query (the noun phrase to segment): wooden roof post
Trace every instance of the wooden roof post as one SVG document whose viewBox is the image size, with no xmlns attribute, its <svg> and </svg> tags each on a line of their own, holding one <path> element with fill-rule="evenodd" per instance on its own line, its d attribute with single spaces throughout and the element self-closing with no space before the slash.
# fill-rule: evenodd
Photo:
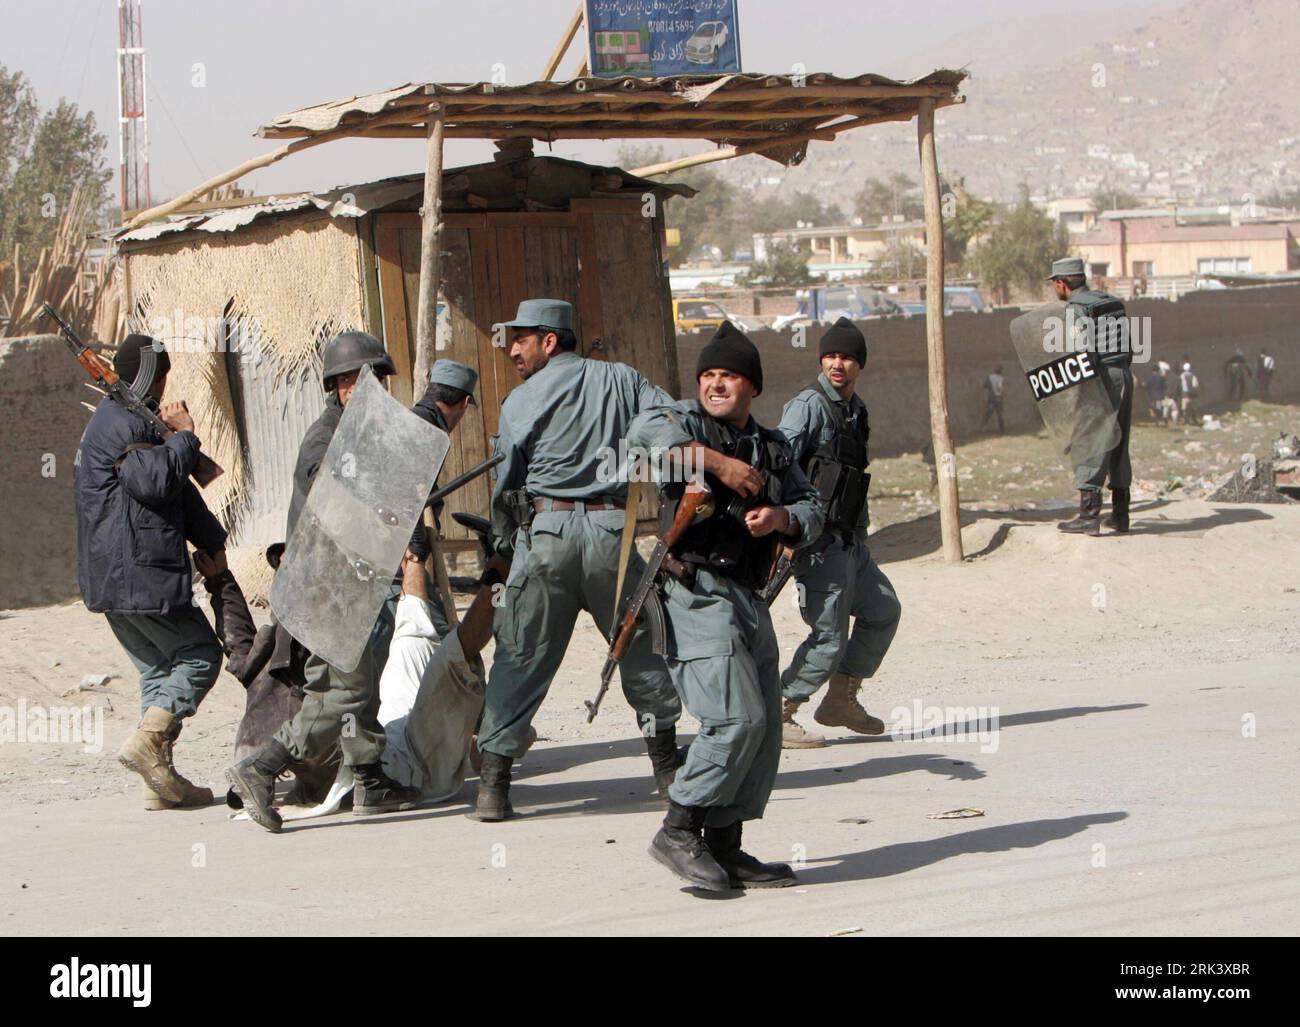
<svg viewBox="0 0 1300 1027">
<path fill-rule="evenodd" d="M 421 208 L 421 250 L 412 394 L 416 399 L 423 394 L 436 354 L 437 303 L 439 287 L 440 239 L 442 216 L 443 141 L 446 110 L 444 105 L 438 104 L 429 114 L 423 204 Z"/>
<path fill-rule="evenodd" d="M 942 204 L 934 135 L 935 101 L 927 97 L 919 102 L 918 131 L 926 226 L 927 278 L 927 338 L 929 399 L 932 440 L 938 478 L 939 516 L 945 561 L 954 564 L 963 561 L 956 461 L 952 443 L 947 396 L 944 300 L 944 246 Z"/>
<path fill-rule="evenodd" d="M 573 15 L 568 23 L 560 40 L 548 61 L 540 77 L 540 81 L 547 81 L 552 79 L 563 57 L 569 48 L 578 30 L 584 19 L 584 3 L 579 2 Z"/>
</svg>

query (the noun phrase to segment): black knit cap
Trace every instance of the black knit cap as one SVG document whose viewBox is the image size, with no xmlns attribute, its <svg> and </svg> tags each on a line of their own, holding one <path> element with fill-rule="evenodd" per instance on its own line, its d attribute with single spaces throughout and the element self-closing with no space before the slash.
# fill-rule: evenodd
<svg viewBox="0 0 1300 1027">
<path fill-rule="evenodd" d="M 142 350 L 153 347 L 157 353 L 157 362 L 154 382 L 170 371 L 170 359 L 162 342 L 146 335 L 134 333 L 127 336 L 115 353 L 113 360 L 114 371 L 128 385 L 132 384 L 139 373 Z"/>
<path fill-rule="evenodd" d="M 744 376 L 754 385 L 756 394 L 761 393 L 763 385 L 763 375 L 760 355 L 752 341 L 729 320 L 724 320 L 708 343 L 701 350 L 697 363 L 697 381 L 705 371 L 712 369 L 725 369 Z"/>
<path fill-rule="evenodd" d="M 865 365 L 867 353 L 866 341 L 862 332 L 849 318 L 842 316 L 823 334 L 819 344 L 819 359 L 833 353 L 838 353 L 851 357 L 861 366 Z"/>
</svg>

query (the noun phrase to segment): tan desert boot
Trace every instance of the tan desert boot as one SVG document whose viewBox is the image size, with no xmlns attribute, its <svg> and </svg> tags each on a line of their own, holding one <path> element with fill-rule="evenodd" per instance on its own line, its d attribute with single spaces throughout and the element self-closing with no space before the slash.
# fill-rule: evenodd
<svg viewBox="0 0 1300 1027">
<path fill-rule="evenodd" d="M 823 736 L 807 731 L 792 718 L 801 704 L 790 700 L 784 700 L 782 708 L 782 748 L 788 749 L 795 748 L 810 748 L 823 747 L 827 744 Z"/>
<path fill-rule="evenodd" d="M 174 745 L 181 731 L 182 721 L 177 718 L 165 736 L 165 752 L 167 764 L 181 791 L 181 798 L 175 805 L 184 808 L 202 807 L 213 804 L 213 794 L 210 789 L 195 785 L 178 772 L 174 766 Z"/>
<path fill-rule="evenodd" d="M 846 727 L 855 732 L 868 735 L 879 735 L 884 733 L 884 723 L 879 719 L 868 714 L 857 700 L 857 694 L 861 687 L 862 679 L 836 672 L 829 680 L 826 694 L 814 714 L 815 721 L 825 726 Z"/>
<path fill-rule="evenodd" d="M 169 763 L 169 736 L 176 718 L 167 711 L 157 707 L 150 707 L 145 712 L 140 724 L 119 751 L 118 758 L 122 765 L 140 775 L 148 786 L 163 799 L 173 803 L 180 803 L 187 792 Z"/>
<path fill-rule="evenodd" d="M 145 811 L 155 811 L 175 808 L 177 803 L 165 799 L 150 786 L 147 781 L 142 780 L 142 797 Z"/>
</svg>

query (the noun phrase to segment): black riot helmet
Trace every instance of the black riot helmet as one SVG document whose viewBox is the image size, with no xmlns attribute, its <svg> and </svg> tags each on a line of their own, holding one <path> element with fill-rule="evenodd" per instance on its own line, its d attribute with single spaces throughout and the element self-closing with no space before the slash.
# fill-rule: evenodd
<svg viewBox="0 0 1300 1027">
<path fill-rule="evenodd" d="M 358 370 L 365 365 L 370 365 L 375 376 L 382 377 L 396 373 L 396 369 L 382 342 L 370 334 L 359 331 L 346 331 L 338 334 L 326 344 L 322 352 L 323 368 L 322 377 L 327 392 L 332 389 L 332 379 L 339 375 Z"/>
</svg>

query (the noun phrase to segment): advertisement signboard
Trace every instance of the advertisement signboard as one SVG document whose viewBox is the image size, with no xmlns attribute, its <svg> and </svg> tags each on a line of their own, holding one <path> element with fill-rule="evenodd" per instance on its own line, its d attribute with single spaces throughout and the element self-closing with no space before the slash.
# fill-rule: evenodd
<svg viewBox="0 0 1300 1027">
<path fill-rule="evenodd" d="M 587 33 L 590 73 L 599 77 L 644 76 L 648 77 L 737 72 L 741 70 L 738 31 L 737 0 L 585 0 L 585 24 Z"/>
</svg>

